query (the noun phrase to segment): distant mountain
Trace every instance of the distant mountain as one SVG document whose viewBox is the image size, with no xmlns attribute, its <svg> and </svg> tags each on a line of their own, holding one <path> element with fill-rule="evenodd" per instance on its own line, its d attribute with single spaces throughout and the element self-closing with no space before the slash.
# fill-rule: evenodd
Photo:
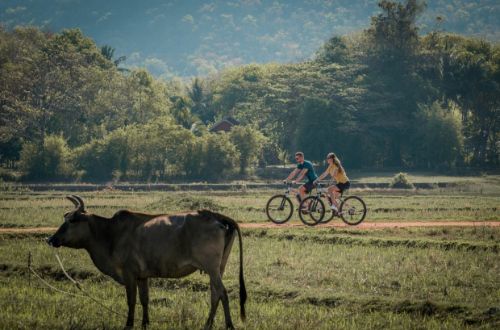
<svg viewBox="0 0 500 330">
<path fill-rule="evenodd" d="M 187 76 L 209 74 L 227 66 L 256 62 L 293 62 L 310 58 L 326 39 L 333 35 L 342 35 L 369 27 L 370 17 L 378 12 L 377 1 L 373 0 L 234 0 L 230 1 L 158 0 L 139 1 L 133 0 L 1 0 L 0 5 L 0 23 L 8 29 L 19 25 L 36 25 L 55 32 L 65 28 L 79 28 L 100 45 L 110 45 L 116 49 L 115 55 L 127 55 L 126 66 L 144 66 L 157 76 L 168 78 L 174 75 Z M 435 29 L 481 37 L 495 41 L 500 40 L 500 4 L 498 0 L 429 0 L 427 9 L 420 20 L 422 33 Z M 437 23 L 437 16 L 441 17 L 441 23 Z"/>
</svg>

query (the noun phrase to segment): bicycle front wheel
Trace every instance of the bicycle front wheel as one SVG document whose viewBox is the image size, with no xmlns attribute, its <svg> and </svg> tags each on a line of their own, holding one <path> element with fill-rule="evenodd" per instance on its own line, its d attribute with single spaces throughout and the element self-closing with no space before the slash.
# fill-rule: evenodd
<svg viewBox="0 0 500 330">
<path fill-rule="evenodd" d="M 274 223 L 278 224 L 282 224 L 288 221 L 291 217 L 293 213 L 293 205 L 290 199 L 285 195 L 279 194 L 281 195 L 276 195 L 271 197 L 267 203 L 266 208 L 266 212 L 268 219 Z"/>
<path fill-rule="evenodd" d="M 335 211 L 331 210 L 326 210 L 325 212 L 325 216 L 323 220 L 320 222 L 324 224 L 330 222 L 334 218 L 337 213 Z"/>
<path fill-rule="evenodd" d="M 315 196 L 309 196 L 302 201 L 299 208 L 299 216 L 301 220 L 304 224 L 309 226 L 313 226 L 321 222 L 325 214 L 325 206 L 323 201 L 319 198 Z"/>
<path fill-rule="evenodd" d="M 330 222 L 334 217 L 338 214 L 337 211 L 332 211 L 334 210 L 329 209 L 329 207 L 332 203 L 331 198 L 327 196 L 327 197 L 324 198 L 328 201 L 324 204 L 328 207 L 327 208 L 325 211 L 325 215 L 321 222 L 323 224 Z"/>
<path fill-rule="evenodd" d="M 341 203 L 339 211 L 341 217 L 344 222 L 348 225 L 356 225 L 360 223 L 364 220 L 367 211 L 366 206 L 364 202 L 360 197 L 354 196 L 349 196 Z"/>
</svg>

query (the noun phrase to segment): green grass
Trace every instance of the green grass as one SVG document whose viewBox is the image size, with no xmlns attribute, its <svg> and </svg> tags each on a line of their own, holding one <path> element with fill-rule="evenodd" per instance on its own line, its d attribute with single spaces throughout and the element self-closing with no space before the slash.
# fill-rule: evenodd
<svg viewBox="0 0 500 330">
<path fill-rule="evenodd" d="M 264 232 L 260 230 L 245 230 L 244 244 L 245 258 L 245 273 L 249 295 L 248 320 L 244 327 L 249 329 L 296 328 L 353 328 L 401 328 L 436 328 L 465 328 L 469 323 L 492 329 L 499 321 L 500 313 L 494 311 L 499 305 L 499 274 L 498 252 L 491 250 L 464 250 L 457 246 L 446 248 L 431 245 L 418 247 L 402 245 L 359 245 L 354 242 L 335 244 L 326 241 L 330 236 L 358 238 L 347 233 L 332 233 L 327 230 L 318 231 L 314 239 L 297 239 L 308 234 L 298 229 L 279 230 Z M 40 236 L 12 235 L 0 239 L 0 254 L 2 258 L 0 281 L 6 283 L 0 289 L 0 315 L 4 328 L 70 328 L 121 327 L 125 319 L 106 312 L 94 303 L 83 298 L 75 298 L 48 291 L 33 276 L 29 287 L 26 267 L 28 251 L 32 253 L 34 267 L 52 284 L 61 289 L 76 292 L 58 268 L 53 253 Z M 208 282 L 206 275 L 196 274 L 181 280 L 154 280 L 151 295 L 153 320 L 167 319 L 167 328 L 198 328 L 204 323 L 208 308 Z M 122 288 L 98 272 L 84 251 L 63 248 L 58 250 L 69 272 L 82 282 L 91 295 L 122 312 L 126 310 L 124 292 Z M 233 317 L 237 318 L 237 256 L 235 248 L 225 275 L 225 282 L 230 292 Z M 461 241 L 475 241 L 478 237 L 472 232 L 461 232 Z M 397 238 L 398 232 L 384 235 L 385 240 Z M 416 232 L 416 239 L 424 239 L 428 232 Z M 218 326 L 223 325 L 221 309 L 219 313 Z M 497 229 L 489 229 L 497 238 L 500 234 Z"/>
<path fill-rule="evenodd" d="M 238 329 L 466 329 L 471 328 L 496 329 L 500 327 L 500 267 L 499 259 L 500 228 L 478 226 L 470 228 L 397 228 L 374 230 L 315 228 L 244 229 L 244 262 L 249 300 L 247 306 L 248 322 L 242 323 L 238 316 L 238 256 L 236 244 L 223 280 L 230 294 L 232 316 Z M 32 253 L 33 267 L 56 288 L 77 293 L 58 267 L 53 251 L 44 241 L 46 234 L 0 234 L 0 329 L 116 329 L 124 327 L 125 317 L 113 314 L 86 298 L 75 298 L 51 291 L 27 272 L 28 253 Z M 82 193 L 90 211 L 109 217 L 120 208 L 154 212 L 174 212 L 207 207 L 229 215 L 241 222 L 267 222 L 262 208 L 273 191 L 170 193 L 125 192 L 110 191 Z M 369 204 L 368 221 L 453 220 L 500 220 L 498 208 L 500 200 L 497 194 L 477 195 L 451 190 L 436 190 L 423 192 L 357 191 Z M 209 309 L 208 280 L 207 275 L 197 273 L 179 280 L 153 279 L 151 293 L 151 318 L 154 322 L 150 329 L 199 329 L 204 325 Z M 0 227 L 58 226 L 62 221 L 62 214 L 73 207 L 62 192 L 10 192 L 0 193 Z M 122 314 L 126 311 L 125 290 L 96 269 L 85 251 L 62 248 L 57 250 L 70 274 L 79 280 L 90 294 Z M 223 328 L 223 312 L 219 307 L 215 329 Z M 140 326 L 141 308 L 136 306 L 136 329 Z"/>
<path fill-rule="evenodd" d="M 416 183 L 469 183 L 477 185 L 477 184 L 492 183 L 499 183 L 500 179 L 499 175 L 480 175 L 480 173 L 476 176 L 459 176 L 445 175 L 428 172 L 408 172 L 407 175 L 411 182 Z M 352 171 L 350 177 L 357 182 L 364 183 L 389 183 L 397 172 L 378 172 L 356 171 Z"/>
<path fill-rule="evenodd" d="M 187 192 L 127 192 L 113 191 L 80 193 L 90 211 L 106 216 L 111 216 L 120 209 L 138 210 L 155 213 L 172 213 L 207 208 L 222 212 L 242 222 L 268 222 L 264 209 L 269 197 L 282 191 L 263 190 L 261 191 L 234 192 L 228 191 Z M 500 220 L 500 194 L 483 195 L 459 193 L 454 190 L 446 191 L 436 189 L 428 191 L 388 191 L 352 190 L 351 194 L 359 195 L 364 199 L 368 207 L 367 222 L 390 221 L 496 221 Z M 2 192 L 0 196 L 0 227 L 17 227 L 56 226 L 60 224 L 64 212 L 72 208 L 72 204 L 64 198 L 67 192 Z M 295 214 L 291 221 L 300 221 Z"/>
</svg>

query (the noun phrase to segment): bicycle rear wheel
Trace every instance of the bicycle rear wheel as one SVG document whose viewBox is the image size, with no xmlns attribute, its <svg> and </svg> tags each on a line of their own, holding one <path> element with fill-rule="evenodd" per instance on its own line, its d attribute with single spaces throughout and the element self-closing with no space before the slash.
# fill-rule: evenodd
<svg viewBox="0 0 500 330">
<path fill-rule="evenodd" d="M 285 195 L 279 194 L 281 195 L 276 195 L 271 197 L 267 203 L 266 208 L 266 213 L 270 221 L 277 224 L 281 224 L 287 222 L 291 217 L 293 213 L 293 205 L 290 199 Z"/>
<path fill-rule="evenodd" d="M 356 225 L 360 223 L 364 220 L 367 211 L 366 206 L 364 202 L 360 197 L 354 196 L 349 196 L 341 203 L 339 211 L 341 217 L 344 222 L 349 225 Z"/>
<path fill-rule="evenodd" d="M 309 226 L 313 226 L 321 222 L 325 214 L 325 206 L 322 200 L 315 196 L 309 196 L 303 200 L 300 204 L 299 211 L 299 217 L 303 223 Z"/>
</svg>

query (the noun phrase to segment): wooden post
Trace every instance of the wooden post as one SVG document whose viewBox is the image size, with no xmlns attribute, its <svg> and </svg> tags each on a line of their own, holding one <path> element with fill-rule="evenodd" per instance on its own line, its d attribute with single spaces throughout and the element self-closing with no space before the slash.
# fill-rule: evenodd
<svg viewBox="0 0 500 330">
<path fill-rule="evenodd" d="M 31 251 L 29 251 L 28 256 L 28 284 L 30 288 L 31 286 L 31 269 L 32 259 L 32 255 Z"/>
</svg>

